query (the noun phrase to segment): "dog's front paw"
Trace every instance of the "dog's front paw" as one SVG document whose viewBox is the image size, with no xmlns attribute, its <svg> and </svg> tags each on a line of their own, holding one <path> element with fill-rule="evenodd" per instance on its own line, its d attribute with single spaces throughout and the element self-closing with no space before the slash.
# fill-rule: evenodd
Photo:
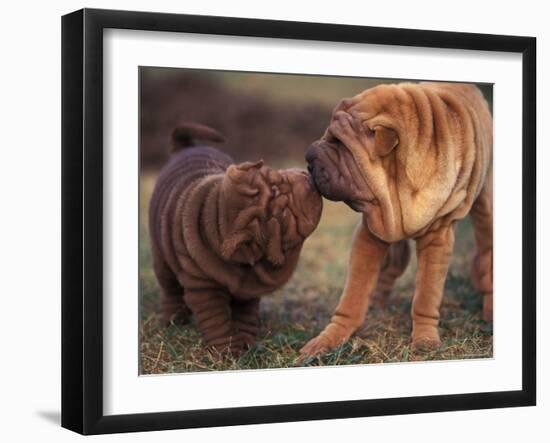
<svg viewBox="0 0 550 443">
<path fill-rule="evenodd" d="M 441 340 L 437 339 L 424 338 L 420 338 L 412 341 L 412 346 L 413 350 L 421 352 L 429 352 L 434 351 L 440 348 L 442 344 Z"/>
<path fill-rule="evenodd" d="M 327 339 L 321 335 L 312 339 L 304 346 L 300 350 L 300 354 L 305 358 L 309 357 L 313 357 L 326 352 L 330 349 L 330 345 Z"/>
<path fill-rule="evenodd" d="M 356 328 L 345 327 L 339 323 L 331 322 L 318 336 L 308 342 L 300 351 L 302 358 L 313 357 L 320 354 L 326 353 L 336 348 L 348 340 L 351 335 Z"/>
<path fill-rule="evenodd" d="M 429 325 L 421 325 L 415 327 L 413 331 L 412 338 L 412 346 L 413 350 L 423 352 L 428 352 L 433 351 L 441 347 L 442 343 L 440 339 L 439 334 L 436 327 Z"/>
</svg>

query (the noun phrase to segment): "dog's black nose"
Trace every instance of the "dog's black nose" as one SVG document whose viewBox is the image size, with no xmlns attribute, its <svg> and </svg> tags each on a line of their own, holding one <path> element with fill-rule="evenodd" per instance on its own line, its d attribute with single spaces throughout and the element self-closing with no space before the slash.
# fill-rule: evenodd
<svg viewBox="0 0 550 443">
<path fill-rule="evenodd" d="M 306 161 L 310 164 L 308 167 L 308 171 L 311 164 L 311 162 L 312 162 L 316 159 L 317 155 L 317 149 L 315 145 L 310 145 L 306 151 L 305 157 Z"/>
</svg>

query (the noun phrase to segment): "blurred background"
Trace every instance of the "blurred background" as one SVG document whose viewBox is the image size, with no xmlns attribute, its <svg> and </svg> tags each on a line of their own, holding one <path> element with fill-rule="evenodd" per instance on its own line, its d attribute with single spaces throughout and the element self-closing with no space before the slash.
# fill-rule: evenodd
<svg viewBox="0 0 550 443">
<path fill-rule="evenodd" d="M 195 122 L 211 126 L 225 135 L 226 142 L 217 146 L 238 162 L 263 158 L 271 167 L 305 167 L 304 153 L 310 143 L 322 135 L 329 121 L 333 108 L 340 100 L 382 83 L 395 83 L 401 80 L 233 72 L 141 67 L 140 78 L 140 372 L 146 374 L 212 370 L 274 368 L 296 366 L 297 353 L 306 341 L 320 332 L 329 320 L 341 294 L 346 274 L 352 234 L 360 216 L 345 205 L 324 200 L 324 209 L 319 227 L 305 243 L 296 272 L 287 285 L 261 301 L 262 327 L 257 345 L 237 361 L 220 358 L 206 350 L 194 325 L 162 325 L 158 313 L 158 288 L 152 268 L 147 223 L 148 205 L 158 171 L 169 157 L 171 132 L 181 122 Z M 385 308 L 377 307 L 370 309 L 364 326 L 354 338 L 331 354 L 299 365 L 329 365 L 412 361 L 419 360 L 480 358 L 492 356 L 492 329 L 481 321 L 481 296 L 472 289 L 469 274 L 474 248 L 473 235 L 469 219 L 458 223 L 455 248 L 441 313 L 442 349 L 429 353 L 417 354 L 409 347 L 411 298 L 413 293 L 416 264 L 414 257 L 405 275 L 401 277 Z M 492 101 L 492 85 L 479 85 L 490 105 Z"/>
<path fill-rule="evenodd" d="M 249 73 L 145 67 L 140 67 L 140 74 L 140 147 L 142 168 L 148 170 L 158 169 L 167 159 L 171 132 L 179 122 L 192 121 L 208 125 L 222 132 L 226 138 L 224 149 L 238 162 L 257 159 L 261 156 L 269 163 L 278 167 L 293 162 L 304 165 L 303 154 L 308 145 L 322 135 L 328 123 L 333 108 L 343 97 L 350 97 L 366 89 L 382 83 L 395 83 L 396 80 L 320 76 Z M 488 100 L 492 104 L 492 86 L 480 85 Z"/>
</svg>

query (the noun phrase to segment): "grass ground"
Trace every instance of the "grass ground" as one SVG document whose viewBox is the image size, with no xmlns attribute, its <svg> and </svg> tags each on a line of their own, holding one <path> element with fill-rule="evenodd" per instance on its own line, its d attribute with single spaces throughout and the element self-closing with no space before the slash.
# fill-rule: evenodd
<svg viewBox="0 0 550 443">
<path fill-rule="evenodd" d="M 298 267 L 292 279 L 285 287 L 261 299 L 261 331 L 256 346 L 237 360 L 222 357 L 206 350 L 194 324 L 162 326 L 158 313 L 158 287 L 152 270 L 147 229 L 147 207 L 155 177 L 148 175 L 141 179 L 140 286 L 140 366 L 142 374 L 153 374 L 198 371 L 275 368 L 311 365 L 334 365 L 479 358 L 492 357 L 492 329 L 481 320 L 481 296 L 475 293 L 470 283 L 469 272 L 473 249 L 473 235 L 468 221 L 461 222 L 457 228 L 457 238 L 452 265 L 446 282 L 445 295 L 442 306 L 440 331 L 443 345 L 439 350 L 427 353 L 414 352 L 409 345 L 411 296 L 414 290 L 415 263 L 414 258 L 406 273 L 399 279 L 385 309 L 372 308 L 369 312 L 365 324 L 353 338 L 332 353 L 303 362 L 297 362 L 299 349 L 326 326 L 338 301 L 345 278 L 352 233 L 359 216 L 341 203 L 325 202 L 322 220 L 317 230 L 305 243 Z"/>
</svg>

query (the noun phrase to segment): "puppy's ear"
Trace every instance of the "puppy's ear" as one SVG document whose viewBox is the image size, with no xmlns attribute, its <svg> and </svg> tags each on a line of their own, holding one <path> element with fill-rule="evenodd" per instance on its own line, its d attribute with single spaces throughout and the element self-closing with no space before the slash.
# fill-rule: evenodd
<svg viewBox="0 0 550 443">
<path fill-rule="evenodd" d="M 267 230 L 269 235 L 266 253 L 267 259 L 275 266 L 281 266 L 285 263 L 285 258 L 284 254 L 282 250 L 282 242 L 281 227 L 279 222 L 275 218 L 271 218 L 267 223 Z"/>
<path fill-rule="evenodd" d="M 263 159 L 256 162 L 245 162 L 238 165 L 233 165 L 229 166 L 226 172 L 226 176 L 233 186 L 235 190 L 241 194 L 252 197 L 258 194 L 260 190 L 253 184 L 255 175 L 257 174 L 263 165 Z"/>
<path fill-rule="evenodd" d="M 378 125 L 373 128 L 374 134 L 374 140 L 375 152 L 379 157 L 383 157 L 387 155 L 396 147 L 399 142 L 398 136 L 396 131 L 390 128 Z"/>
<path fill-rule="evenodd" d="M 244 243 L 250 241 L 251 237 L 249 233 L 245 231 L 240 231 L 234 233 L 226 238 L 223 242 L 221 248 L 221 253 L 222 257 L 226 260 L 230 260 L 231 258 L 241 246 Z"/>
<path fill-rule="evenodd" d="M 263 159 L 261 159 L 255 162 L 249 162 L 251 161 L 244 162 L 236 166 L 239 170 L 244 171 L 248 171 L 252 169 L 259 169 L 263 166 L 264 162 Z"/>
</svg>

